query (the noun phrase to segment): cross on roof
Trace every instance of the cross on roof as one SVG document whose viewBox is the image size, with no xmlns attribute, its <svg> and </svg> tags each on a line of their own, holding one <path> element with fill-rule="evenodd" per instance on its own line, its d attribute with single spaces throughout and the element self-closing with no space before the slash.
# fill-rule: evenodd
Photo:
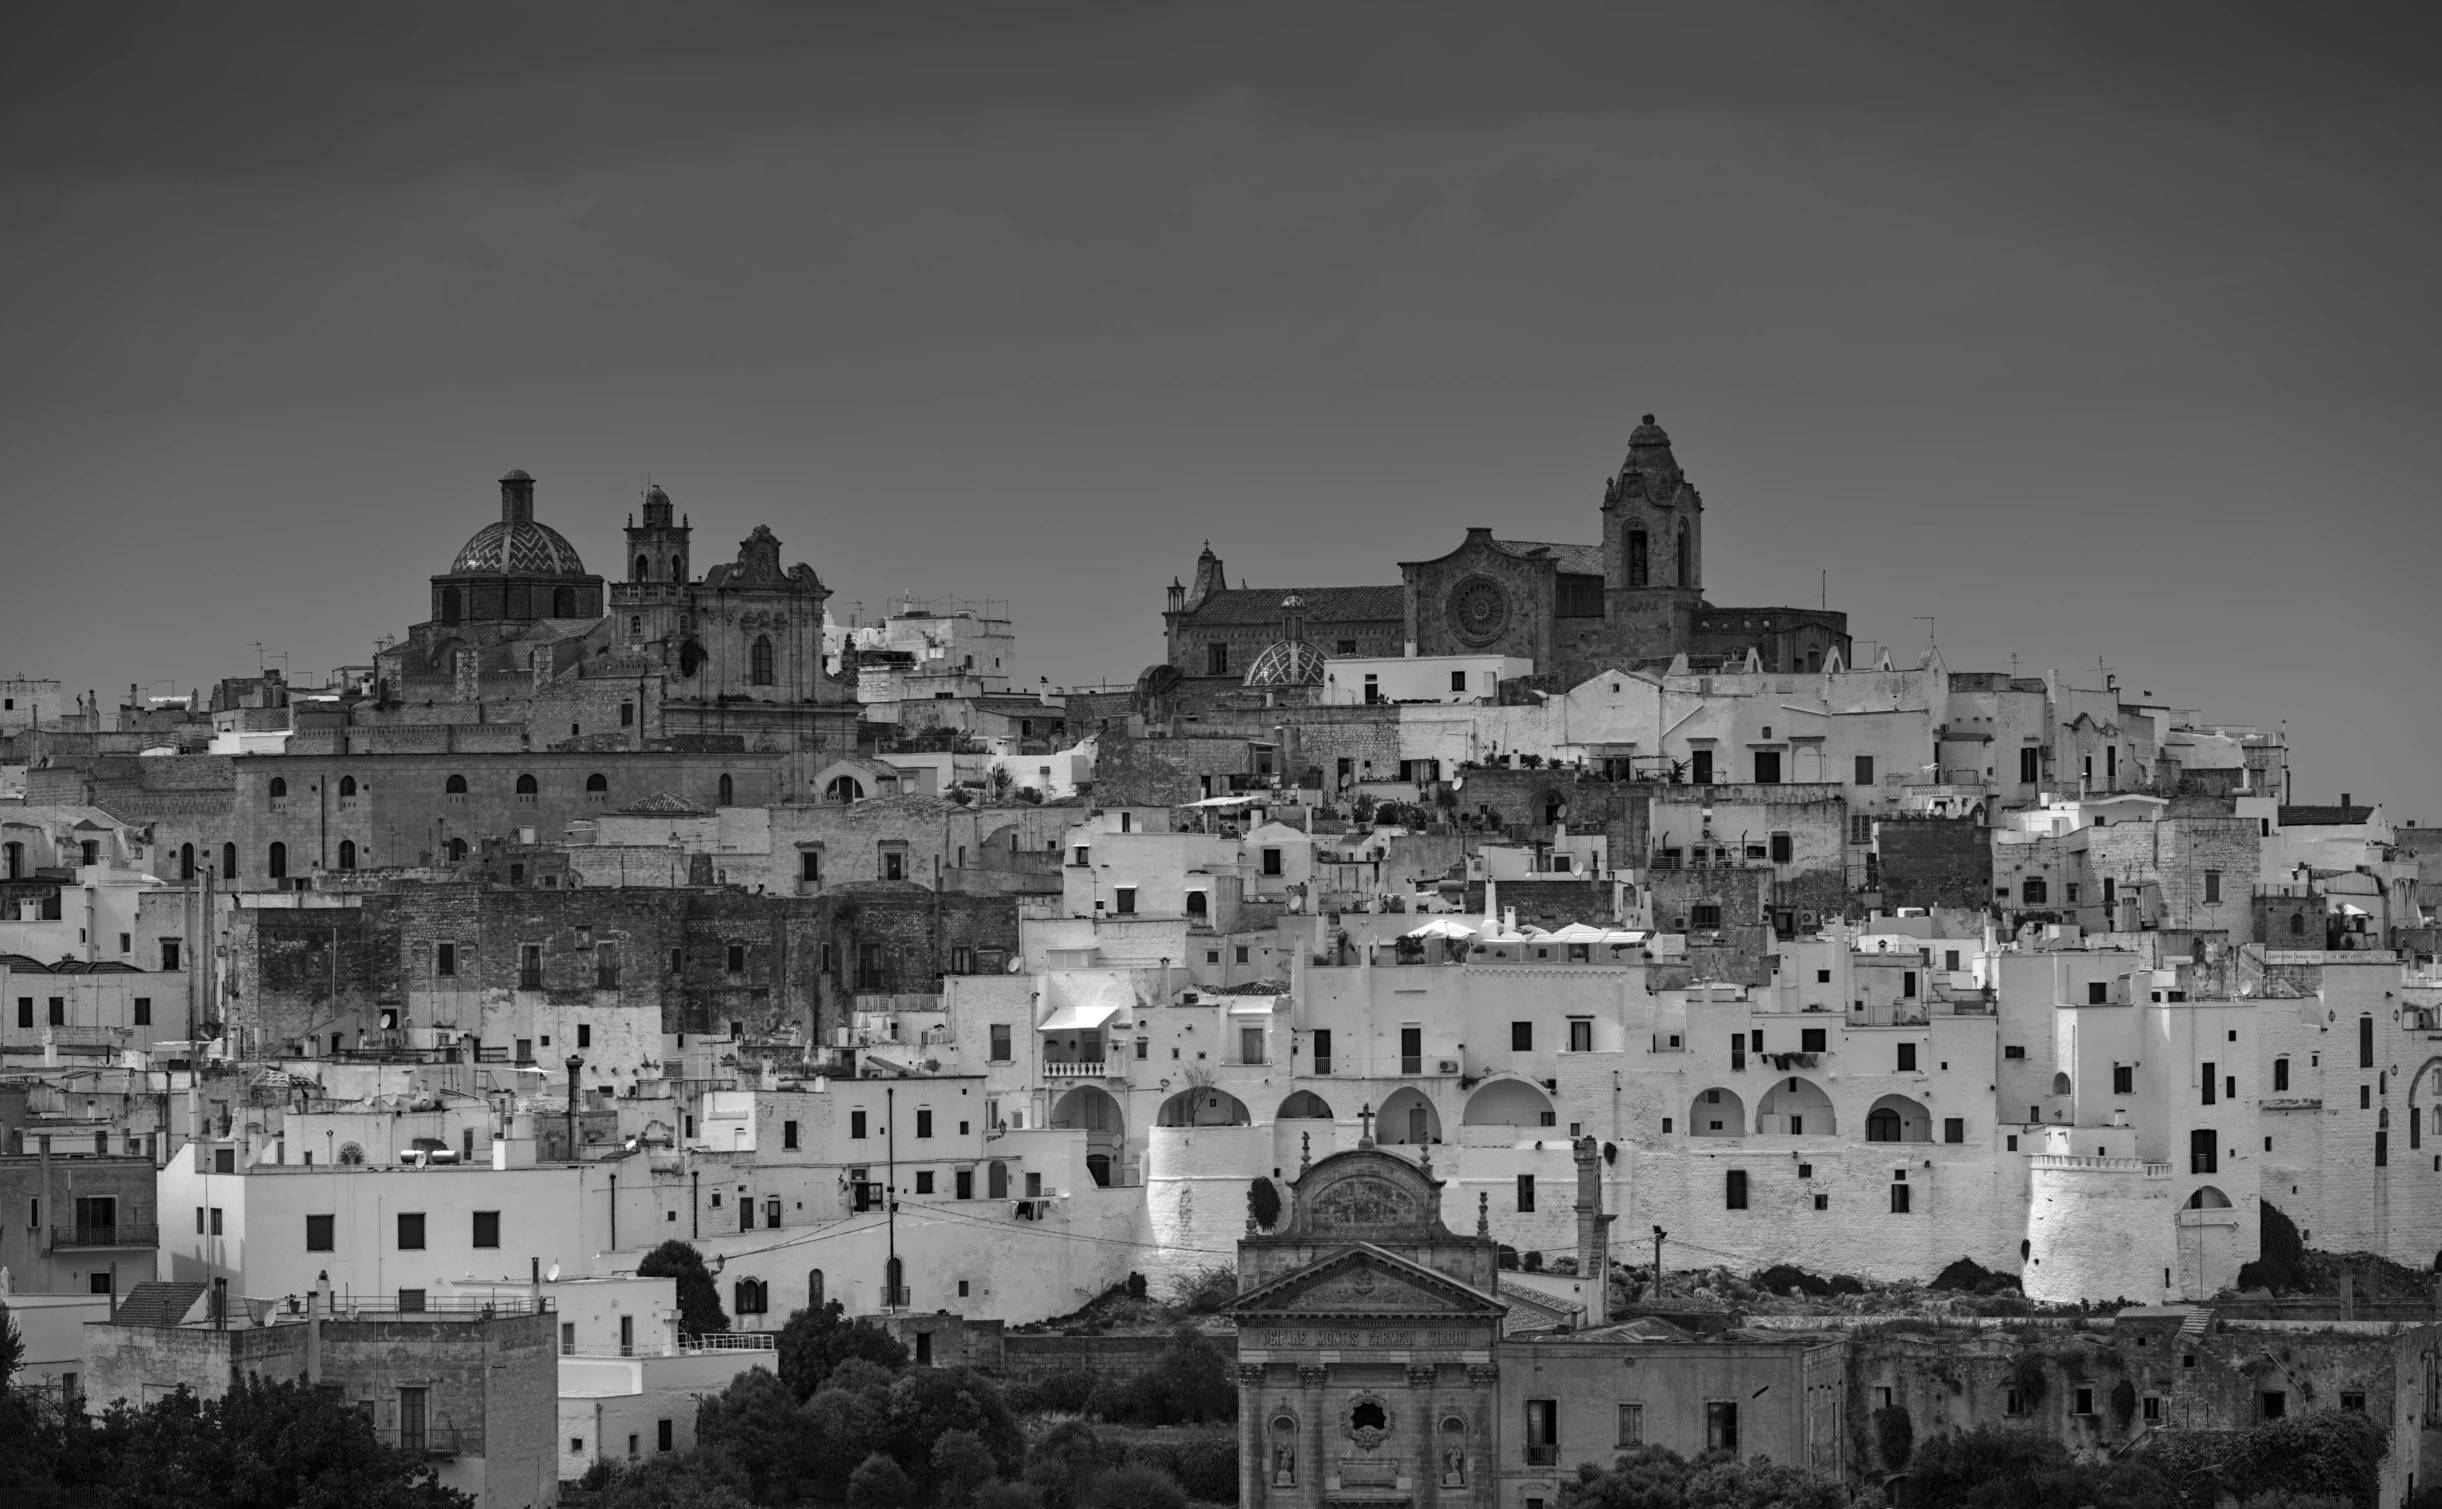
<svg viewBox="0 0 2442 1509">
<path fill-rule="evenodd" d="M 1359 1117 L 1361 1125 L 1360 1145 L 1370 1146 L 1372 1142 L 1371 1133 L 1371 1123 L 1374 1114 L 1369 1103 L 1360 1108 Z"/>
</svg>

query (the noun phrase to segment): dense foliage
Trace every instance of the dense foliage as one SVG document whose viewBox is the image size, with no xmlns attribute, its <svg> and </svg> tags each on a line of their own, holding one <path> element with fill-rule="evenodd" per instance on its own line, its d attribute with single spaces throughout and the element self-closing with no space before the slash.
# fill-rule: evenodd
<svg viewBox="0 0 2442 1509">
<path fill-rule="evenodd" d="M 420 1455 L 391 1449 L 379 1440 L 365 1414 L 339 1394 L 298 1380 L 269 1382 L 251 1375 L 239 1378 L 221 1398 L 203 1401 L 184 1389 L 140 1409 L 117 1405 L 88 1426 L 77 1427 L 62 1460 L 77 1498 L 118 1509 L 275 1509 L 469 1509 L 471 1498 L 441 1484 Z"/>
<path fill-rule="evenodd" d="M 2148 1462 L 2126 1461 L 2098 1464 L 2077 1462 L 2062 1442 L 2031 1432 L 1980 1427 L 1974 1430 L 1944 1433 L 1916 1443 L 1910 1473 L 1900 1501 L 1904 1509 L 2154 1509 L 2178 1501 L 2170 1482 Z"/>
<path fill-rule="evenodd" d="M 1587 1462 L 1577 1467 L 1575 1479 L 1561 1484 L 1558 1509 L 1846 1509 L 1848 1495 L 1838 1480 L 1797 1467 L 1779 1465 L 1762 1456 L 1741 1459 L 1725 1452 L 1707 1453 L 1690 1461 L 1665 1448 L 1648 1445 L 1620 1454 L 1609 1469 Z"/>
<path fill-rule="evenodd" d="M 672 1238 L 655 1248 L 638 1264 L 637 1273 L 639 1277 L 671 1277 L 677 1280 L 677 1293 L 682 1331 L 693 1336 L 723 1333 L 729 1329 L 729 1320 L 720 1302 L 717 1287 L 699 1252 L 690 1244 Z"/>
<path fill-rule="evenodd" d="M 777 1338 L 779 1375 L 801 1401 L 822 1390 L 834 1369 L 851 1358 L 865 1360 L 891 1371 L 908 1365 L 908 1349 L 883 1328 L 865 1319 L 847 1320 L 840 1302 L 834 1301 L 826 1305 L 798 1310 L 791 1316 Z"/>
</svg>

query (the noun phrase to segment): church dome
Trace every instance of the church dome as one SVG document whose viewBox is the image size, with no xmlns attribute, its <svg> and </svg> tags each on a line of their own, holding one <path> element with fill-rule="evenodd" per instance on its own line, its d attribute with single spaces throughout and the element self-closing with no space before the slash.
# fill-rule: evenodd
<svg viewBox="0 0 2442 1509">
<path fill-rule="evenodd" d="M 494 522 L 479 530 L 457 554 L 450 568 L 450 574 L 485 572 L 548 576 L 582 576 L 586 571 L 576 551 L 556 530 L 526 518 L 515 522 Z"/>
<path fill-rule="evenodd" d="M 1266 647 L 1250 665 L 1242 684 L 1249 688 L 1319 686 L 1324 684 L 1326 656 L 1313 645 L 1301 640 L 1283 640 Z"/>
</svg>

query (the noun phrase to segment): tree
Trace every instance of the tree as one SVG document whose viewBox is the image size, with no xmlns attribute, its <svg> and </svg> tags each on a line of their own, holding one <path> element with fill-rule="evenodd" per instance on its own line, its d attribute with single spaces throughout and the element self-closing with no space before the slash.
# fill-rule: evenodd
<svg viewBox="0 0 2442 1509">
<path fill-rule="evenodd" d="M 1647 1445 L 1619 1454 L 1610 1470 L 1588 1462 L 1578 1467 L 1575 1481 L 1562 1483 L 1559 1509 L 1842 1509 L 1847 1495 L 1839 1481 L 1799 1467 L 1773 1464 L 1767 1457 L 1738 1458 L 1726 1453 L 1709 1453 L 1691 1462 L 1666 1448 Z"/>
<path fill-rule="evenodd" d="M 949 1432 L 970 1432 L 993 1459 L 996 1475 L 1016 1473 L 1025 1459 L 1025 1440 L 996 1385 L 978 1373 L 962 1368 L 927 1368 L 908 1371 L 892 1382 L 887 1401 L 886 1449 L 910 1475 L 919 1494 L 930 1495 L 936 1488 L 932 1453 L 935 1443 Z"/>
<path fill-rule="evenodd" d="M 1183 1325 L 1174 1331 L 1170 1343 L 1138 1380 L 1146 1411 L 1159 1417 L 1149 1423 L 1167 1424 L 1236 1418 L 1237 1388 L 1231 1373 L 1234 1361 L 1208 1334 Z"/>
<path fill-rule="evenodd" d="M 1024 1478 L 1039 1491 L 1045 1509 L 1070 1509 L 1084 1480 L 1117 1463 L 1116 1454 L 1108 1450 L 1093 1427 L 1081 1421 L 1066 1421 L 1054 1427 L 1033 1443 L 1026 1456 Z"/>
<path fill-rule="evenodd" d="M 691 1244 L 671 1238 L 652 1250 L 637 1266 L 639 1277 L 671 1277 L 677 1280 L 677 1297 L 682 1331 L 692 1336 L 726 1333 L 730 1322 L 720 1303 L 717 1287 L 699 1252 Z"/>
<path fill-rule="evenodd" d="M 671 1456 L 648 1460 L 626 1470 L 607 1472 L 591 1509 L 750 1509 L 750 1502 L 696 1456 Z M 608 1462 L 597 1462 L 596 1467 L 608 1467 Z"/>
<path fill-rule="evenodd" d="M 2077 1463 L 2062 1442 L 2030 1432 L 1980 1427 L 1972 1431 L 1943 1433 L 1916 1444 L 1902 1504 L 1909 1509 L 2124 1509 L 2149 1509 L 2178 1500 L 2173 1484 L 2147 1464 L 2131 1461 L 2097 1464 Z"/>
<path fill-rule="evenodd" d="M 1904 1406 L 1894 1404 L 1875 1411 L 1872 1417 L 1876 1432 L 1878 1450 L 1884 1464 L 1890 1470 L 1896 1472 L 1906 1469 L 1913 1447 L 1912 1419 Z"/>
<path fill-rule="evenodd" d="M 1074 1502 L 1077 1509 L 1188 1509 L 1185 1491 L 1170 1477 L 1150 1467 L 1128 1464 L 1104 1470 L 1086 1479 L 1078 1489 Z"/>
<path fill-rule="evenodd" d="M 1278 1221 L 1283 1206 L 1277 1186 L 1268 1177 L 1258 1176 L 1251 1181 L 1248 1192 L 1248 1214 L 1258 1227 L 1268 1230 Z"/>
<path fill-rule="evenodd" d="M 117 1509 L 237 1509 L 281 1505 L 343 1505 L 368 1509 L 471 1509 L 473 1499 L 441 1484 L 419 1456 L 383 1445 L 365 1414 L 337 1394 L 298 1380 L 273 1382 L 245 1374 L 220 1398 L 203 1402 L 184 1389 L 139 1410 L 115 1405 L 80 1444 L 79 1459 L 92 1497 Z"/>
<path fill-rule="evenodd" d="M 997 1477 L 1000 1466 L 980 1436 L 970 1430 L 947 1430 L 934 1444 L 929 1460 L 935 1489 L 934 1502 L 942 1509 L 969 1509 L 977 1490 Z"/>
<path fill-rule="evenodd" d="M 862 1319 L 848 1320 L 839 1301 L 795 1311 L 777 1337 L 779 1375 L 802 1401 L 824 1388 L 833 1370 L 851 1358 L 862 1359 L 894 1372 L 908 1365 L 908 1349 L 881 1327 Z"/>
<path fill-rule="evenodd" d="M 801 1407 L 803 1466 L 805 1476 L 832 1483 L 842 1482 L 872 1452 L 887 1448 L 887 1393 L 885 1388 L 868 1389 L 834 1386 L 818 1392 Z M 834 1381 L 856 1369 L 872 1366 L 859 1362 L 835 1371 Z"/>
<path fill-rule="evenodd" d="M 0 1302 L 0 1502 L 22 1509 L 45 1509 L 60 1498 L 57 1470 L 60 1434 L 28 1398 L 18 1395 L 12 1382 L 22 1364 L 24 1343 L 6 1304 Z"/>
<path fill-rule="evenodd" d="M 972 1509 L 1043 1509 L 1042 1489 L 1030 1482 L 999 1480 L 982 1485 L 974 1496 Z"/>
<path fill-rule="evenodd" d="M 698 1448 L 717 1465 L 733 1473 L 746 1485 L 749 1497 L 761 1501 L 772 1486 L 790 1480 L 804 1463 L 807 1445 L 795 1398 L 774 1374 L 759 1366 L 737 1374 L 723 1392 L 705 1397 L 699 1405 L 697 1428 Z"/>
<path fill-rule="evenodd" d="M 876 1452 L 865 1459 L 850 1476 L 847 1483 L 846 1501 L 852 1509 L 904 1509 L 917 1501 L 916 1491 L 907 1474 L 896 1460 L 884 1453 Z"/>
</svg>

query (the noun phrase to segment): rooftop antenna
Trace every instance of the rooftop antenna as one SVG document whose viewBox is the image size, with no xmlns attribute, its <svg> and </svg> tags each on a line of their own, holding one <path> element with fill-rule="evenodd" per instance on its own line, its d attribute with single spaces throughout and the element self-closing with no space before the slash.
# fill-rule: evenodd
<svg viewBox="0 0 2442 1509">
<path fill-rule="evenodd" d="M 250 646 L 256 649 L 258 653 L 258 678 L 261 674 L 264 666 L 264 653 L 265 647 L 262 641 L 250 642 Z"/>
</svg>

